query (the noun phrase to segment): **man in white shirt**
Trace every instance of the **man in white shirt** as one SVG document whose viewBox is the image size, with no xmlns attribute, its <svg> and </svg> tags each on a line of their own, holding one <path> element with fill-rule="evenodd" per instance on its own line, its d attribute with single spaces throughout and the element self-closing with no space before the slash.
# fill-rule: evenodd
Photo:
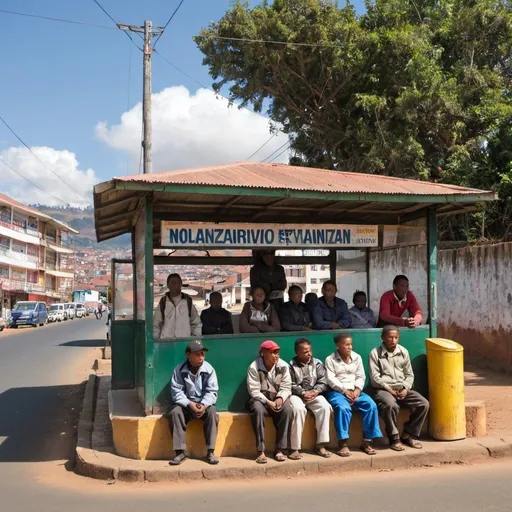
<svg viewBox="0 0 512 512">
<path fill-rule="evenodd" d="M 348 334 L 338 334 L 334 339 L 337 349 L 334 353 L 327 357 L 325 363 L 327 378 L 327 383 L 331 390 L 326 392 L 325 396 L 333 408 L 334 414 L 334 421 L 339 447 L 336 454 L 342 457 L 347 457 L 351 455 L 348 445 L 350 423 L 352 416 L 352 409 L 358 410 L 362 414 L 363 430 L 363 440 L 360 449 L 369 455 L 375 455 L 376 453 L 372 445 L 373 439 L 383 437 L 380 429 L 378 411 L 375 402 L 366 394 L 362 392 L 365 382 L 365 373 L 361 356 L 352 351 L 352 337 Z"/>
<path fill-rule="evenodd" d="M 195 336 L 200 337 L 202 333 L 202 327 L 200 317 L 194 305 L 190 296 L 182 293 L 182 280 L 179 274 L 170 274 L 167 280 L 167 284 L 169 291 L 161 300 L 154 314 L 154 318 L 153 335 L 154 339 L 167 338 L 177 338 Z"/>
</svg>

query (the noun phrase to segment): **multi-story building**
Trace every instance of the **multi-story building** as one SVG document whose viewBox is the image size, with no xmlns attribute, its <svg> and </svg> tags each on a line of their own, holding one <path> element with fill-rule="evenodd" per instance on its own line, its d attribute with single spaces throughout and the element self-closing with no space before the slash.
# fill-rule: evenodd
<svg viewBox="0 0 512 512">
<path fill-rule="evenodd" d="M 26 206 L 0 193 L 0 316 L 7 318 L 17 301 L 26 300 L 44 301 L 48 303 L 69 300 L 73 289 L 75 252 L 72 235 L 79 233 L 65 224 L 34 209 Z"/>
</svg>

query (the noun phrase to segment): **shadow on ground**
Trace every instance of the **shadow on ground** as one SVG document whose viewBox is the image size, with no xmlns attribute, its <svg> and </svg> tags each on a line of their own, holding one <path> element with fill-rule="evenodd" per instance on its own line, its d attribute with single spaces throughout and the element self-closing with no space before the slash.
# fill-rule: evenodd
<svg viewBox="0 0 512 512">
<path fill-rule="evenodd" d="M 70 470 L 74 463 L 73 459 L 78 419 L 86 382 L 74 385 L 16 388 L 9 389 L 0 394 L 0 463 L 11 462 L 37 462 L 63 460 L 69 461 L 65 466 Z"/>
<path fill-rule="evenodd" d="M 86 340 L 79 340 L 71 341 L 59 344 L 59 346 L 78 347 L 103 347 L 107 344 L 105 339 L 88 339 Z"/>
</svg>

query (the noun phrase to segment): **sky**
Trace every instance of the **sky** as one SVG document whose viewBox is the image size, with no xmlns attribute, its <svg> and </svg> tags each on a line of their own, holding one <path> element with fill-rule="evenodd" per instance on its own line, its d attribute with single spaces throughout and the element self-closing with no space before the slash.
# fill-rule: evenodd
<svg viewBox="0 0 512 512">
<path fill-rule="evenodd" d="M 49 21 L 0 12 L 1 75 L 0 86 L 0 115 L 30 149 L 26 148 L 0 121 L 0 191 L 22 202 L 57 205 L 65 203 L 84 207 L 90 204 L 93 185 L 115 177 L 139 173 L 140 152 L 142 80 L 142 54 L 121 31 Z M 217 97 L 211 90 L 212 80 L 192 37 L 211 22 L 219 20 L 231 4 L 230 0 L 185 0 L 157 46 L 158 51 L 182 71 L 177 70 L 157 55 L 153 55 L 153 146 L 154 172 L 245 160 L 270 138 L 268 119 L 243 109 L 229 108 L 226 100 Z M 72 20 L 105 26 L 114 25 L 92 0 L 1 0 L 0 10 Z M 142 26 L 146 19 L 161 27 L 179 4 L 179 0 L 98 0 L 117 22 Z M 277 134 L 252 160 L 263 160 L 287 141 L 285 134 Z M 275 162 L 287 162 L 285 152 Z M 355 1 L 356 8 L 362 9 L 362 1 Z M 25 181 L 15 171 L 28 178 L 33 184 Z M 260 1 L 250 0 L 249 4 L 254 7 Z"/>
</svg>

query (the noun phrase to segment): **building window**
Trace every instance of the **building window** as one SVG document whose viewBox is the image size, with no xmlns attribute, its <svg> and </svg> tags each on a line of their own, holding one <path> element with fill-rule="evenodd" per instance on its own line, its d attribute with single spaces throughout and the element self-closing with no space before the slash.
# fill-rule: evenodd
<svg viewBox="0 0 512 512">
<path fill-rule="evenodd" d="M 14 213 L 13 216 L 13 227 L 17 228 L 21 230 L 25 231 L 27 223 L 27 218 L 23 217 L 18 214 Z"/>
<path fill-rule="evenodd" d="M 0 267 L 0 278 L 5 279 L 9 279 L 9 268 L 7 267 Z"/>
<path fill-rule="evenodd" d="M 29 216 L 28 221 L 28 229 L 32 231 L 37 231 L 38 227 L 38 221 L 36 217 L 33 217 Z"/>
<path fill-rule="evenodd" d="M 26 271 L 24 271 L 13 269 L 12 272 L 12 279 L 14 280 L 21 281 L 25 281 L 26 279 Z"/>
<path fill-rule="evenodd" d="M 2 222 L 10 225 L 11 221 L 11 211 L 9 207 L 5 206 L 1 206 L 0 209 L 0 222 Z"/>
<path fill-rule="evenodd" d="M 0 236 L 0 249 L 9 250 L 10 248 L 10 239 L 6 237 L 2 236 Z"/>
</svg>

